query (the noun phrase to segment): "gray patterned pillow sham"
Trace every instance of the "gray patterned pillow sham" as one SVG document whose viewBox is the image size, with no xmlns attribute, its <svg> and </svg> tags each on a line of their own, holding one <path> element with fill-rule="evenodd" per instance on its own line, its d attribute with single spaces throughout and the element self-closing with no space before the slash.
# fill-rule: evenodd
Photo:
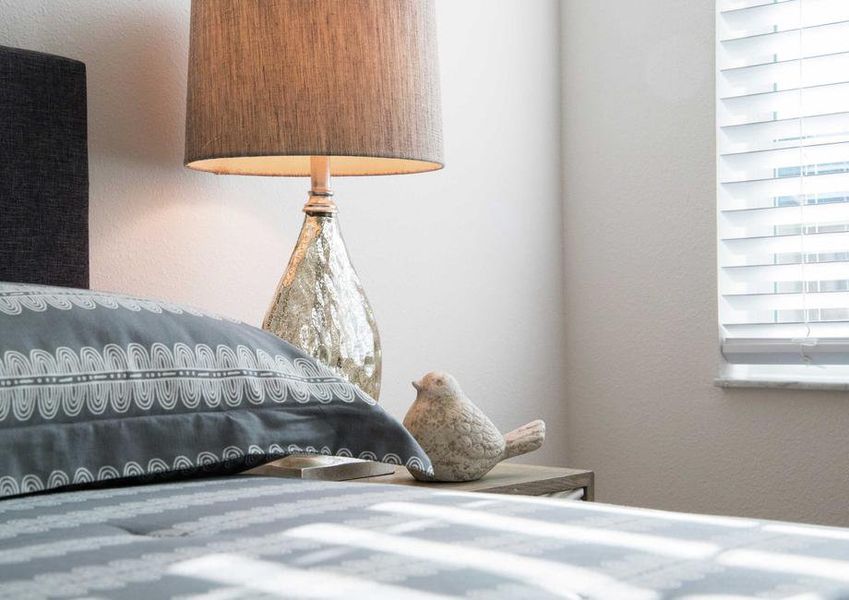
<svg viewBox="0 0 849 600">
<path fill-rule="evenodd" d="M 414 470 L 431 470 L 425 454 L 403 427 L 363 392 L 284 341 L 259 329 L 191 308 L 150 300 L 84 290 L 0 282 L 0 497 L 64 487 L 97 484 L 103 481 L 229 473 L 294 452 L 333 454 L 403 464 Z"/>
</svg>

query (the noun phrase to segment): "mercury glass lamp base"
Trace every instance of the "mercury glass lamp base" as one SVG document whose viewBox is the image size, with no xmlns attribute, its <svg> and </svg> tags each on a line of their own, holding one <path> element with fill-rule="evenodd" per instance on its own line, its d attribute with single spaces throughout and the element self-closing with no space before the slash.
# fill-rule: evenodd
<svg viewBox="0 0 849 600">
<path fill-rule="evenodd" d="M 272 303 L 264 319 L 263 328 L 289 342 L 328 366 L 376 400 L 379 396 L 381 379 L 381 350 L 378 330 L 372 310 L 350 259 L 341 234 L 334 205 L 323 203 L 311 211 L 312 200 L 304 209 L 306 214 L 301 232 L 286 271 L 279 284 Z M 332 210 L 321 207 L 331 206 Z"/>
</svg>

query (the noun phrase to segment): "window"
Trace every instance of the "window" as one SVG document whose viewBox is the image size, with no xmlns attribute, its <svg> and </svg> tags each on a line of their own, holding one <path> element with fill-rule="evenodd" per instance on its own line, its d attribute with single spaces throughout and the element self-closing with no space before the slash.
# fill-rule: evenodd
<svg viewBox="0 0 849 600">
<path fill-rule="evenodd" d="M 849 0 L 717 0 L 717 131 L 719 311 L 722 352 L 728 367 L 722 380 L 786 380 L 849 384 Z"/>
</svg>

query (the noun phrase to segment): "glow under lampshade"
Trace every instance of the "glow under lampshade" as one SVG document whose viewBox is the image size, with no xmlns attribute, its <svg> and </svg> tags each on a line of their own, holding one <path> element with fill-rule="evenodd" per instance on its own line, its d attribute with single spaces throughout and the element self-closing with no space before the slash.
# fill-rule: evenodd
<svg viewBox="0 0 849 600">
<path fill-rule="evenodd" d="M 434 7 L 432 0 L 195 0 L 192 4 L 187 104 L 185 165 L 189 168 L 225 174 L 288 176 L 311 175 L 311 156 L 329 156 L 331 175 L 380 175 L 422 172 L 441 168 L 443 159 Z"/>
</svg>

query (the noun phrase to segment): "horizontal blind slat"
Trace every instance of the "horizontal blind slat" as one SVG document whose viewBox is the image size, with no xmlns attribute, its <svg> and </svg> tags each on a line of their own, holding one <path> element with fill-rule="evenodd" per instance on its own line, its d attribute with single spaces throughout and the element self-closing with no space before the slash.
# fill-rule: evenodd
<svg viewBox="0 0 849 600">
<path fill-rule="evenodd" d="M 795 3 L 797 0 L 773 0 L 769 1 L 761 0 L 749 0 L 750 5 L 743 1 L 731 2 L 720 0 L 720 6 L 726 6 L 726 8 L 720 8 L 719 13 L 723 15 L 755 9 L 782 4 Z"/>
<path fill-rule="evenodd" d="M 719 70 L 770 62 L 785 61 L 822 55 L 845 51 L 849 48 L 849 40 L 846 35 L 849 30 L 849 21 L 838 21 L 833 23 L 812 28 L 781 31 L 729 40 L 718 44 L 717 65 Z"/>
<path fill-rule="evenodd" d="M 803 235 L 783 235 L 743 238 L 722 238 L 721 242 L 728 254 L 739 257 L 754 256 L 762 254 L 772 254 L 798 252 L 824 252 L 837 249 L 849 249 L 849 233 L 845 232 L 837 233 L 822 233 Z M 747 263 L 740 263 L 728 262 L 729 265 Z"/>
<path fill-rule="evenodd" d="M 835 280 L 846 277 L 849 272 L 849 260 L 843 261 L 837 260 L 814 263 L 800 263 L 738 266 L 726 266 L 722 267 L 723 276 L 729 278 L 729 283 L 726 287 L 732 289 L 735 283 L 741 284 L 756 285 L 762 283 L 772 284 L 788 282 L 805 282 L 827 280 Z"/>
<path fill-rule="evenodd" d="M 759 311 L 798 310 L 849 307 L 849 291 L 836 292 L 753 294 L 725 294 L 724 299 L 736 310 Z"/>
<path fill-rule="evenodd" d="M 761 102 L 759 97 L 768 96 L 766 97 L 786 96 L 793 92 L 797 93 L 814 92 L 821 88 L 826 88 L 836 86 L 849 86 L 849 80 L 845 79 L 846 74 L 841 72 L 839 79 L 825 83 L 801 87 L 792 87 L 788 89 L 773 89 L 769 90 L 724 97 L 720 97 L 720 101 L 731 103 L 742 103 L 742 101 L 753 98 L 753 102 Z"/>
<path fill-rule="evenodd" d="M 778 60 L 774 58 L 768 61 L 746 65 L 725 67 L 721 67 L 719 71 L 724 77 L 729 74 L 740 73 L 751 75 L 762 69 L 768 70 L 772 68 L 788 65 L 792 65 L 798 68 L 799 57 L 796 58 Z M 841 56 L 845 54 L 849 51 L 843 50 L 814 56 L 804 57 L 807 65 L 812 61 Z"/>
<path fill-rule="evenodd" d="M 729 231 L 737 234 L 729 237 L 741 237 L 739 230 L 747 231 L 760 230 L 766 228 L 800 224 L 849 224 L 849 190 L 847 190 L 840 201 L 800 206 L 781 206 L 775 207 L 721 211 L 721 218 L 725 220 Z"/>
<path fill-rule="evenodd" d="M 802 3 L 798 0 L 790 2 L 777 2 L 763 5 L 745 10 L 728 11 L 720 13 L 718 36 L 725 41 L 760 35 L 817 27 L 849 19 L 849 4 L 843 0 L 806 0 Z"/>
<path fill-rule="evenodd" d="M 765 340 L 789 340 L 803 338 L 809 336 L 821 339 L 828 339 L 834 337 L 849 337 L 849 320 L 836 321 L 808 323 L 800 321 L 780 323 L 771 322 L 763 323 L 723 324 L 723 328 L 726 339 L 754 338 Z"/>
<path fill-rule="evenodd" d="M 822 195 L 842 192 L 849 189 L 849 173 L 840 172 L 799 177 L 778 177 L 756 180 L 737 181 L 724 183 L 720 182 L 718 191 L 719 195 L 720 209 L 738 209 L 759 207 L 772 205 L 775 199 L 782 198 L 798 201 L 800 194 L 815 195 Z"/>
<path fill-rule="evenodd" d="M 841 172 L 849 171 L 849 141 L 813 144 L 797 147 L 767 150 L 755 152 L 730 154 L 721 154 L 719 169 L 720 182 L 724 184 L 755 181 L 796 176 L 818 176 L 826 174 L 837 174 Z"/>
<path fill-rule="evenodd" d="M 748 150 L 725 152 L 719 154 L 720 158 L 731 159 L 748 155 L 768 153 L 783 151 L 792 151 L 798 153 L 800 149 L 798 144 L 793 146 L 773 148 L 763 148 Z M 830 146 L 834 146 L 845 142 L 849 142 L 849 131 L 845 132 L 841 132 L 841 138 L 844 134 L 848 138 L 807 144 L 801 147 L 803 149 L 815 149 Z"/>
<path fill-rule="evenodd" d="M 762 63 L 754 66 L 738 67 L 722 71 L 717 82 L 720 92 L 720 96 L 724 100 L 774 92 L 812 88 L 838 83 L 849 78 L 849 50 L 804 59 L 803 69 L 799 67 L 799 59 Z"/>
<path fill-rule="evenodd" d="M 803 131 L 806 144 L 837 142 L 849 140 L 849 112 L 836 112 L 812 116 L 806 116 L 789 119 L 772 119 L 764 121 L 719 127 L 718 138 L 720 153 L 733 153 L 797 147 Z"/>
<path fill-rule="evenodd" d="M 844 112 L 849 104 L 849 80 L 840 82 L 806 88 L 786 90 L 739 97 L 719 99 L 717 109 L 720 126 L 736 125 L 825 114 L 829 113 Z"/>
<path fill-rule="evenodd" d="M 844 17 L 839 17 L 832 20 L 812 24 L 800 27 L 799 26 L 783 29 L 738 35 L 727 37 L 720 40 L 720 43 L 727 44 L 761 38 L 772 38 L 788 34 L 794 34 L 798 35 L 812 30 L 824 28 L 832 28 L 849 23 L 849 20 Z"/>
</svg>

